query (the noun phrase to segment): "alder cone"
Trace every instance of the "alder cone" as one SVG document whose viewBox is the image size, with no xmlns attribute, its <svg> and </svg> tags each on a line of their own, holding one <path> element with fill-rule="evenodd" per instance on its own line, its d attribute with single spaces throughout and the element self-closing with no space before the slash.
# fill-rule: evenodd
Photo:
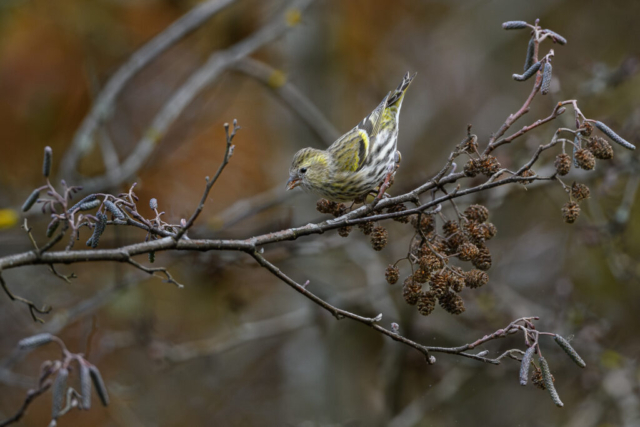
<svg viewBox="0 0 640 427">
<path fill-rule="evenodd" d="M 568 174 L 570 170 L 571 166 L 571 158 L 569 155 L 562 153 L 557 156 L 554 164 L 558 175 L 563 176 Z"/>
</svg>

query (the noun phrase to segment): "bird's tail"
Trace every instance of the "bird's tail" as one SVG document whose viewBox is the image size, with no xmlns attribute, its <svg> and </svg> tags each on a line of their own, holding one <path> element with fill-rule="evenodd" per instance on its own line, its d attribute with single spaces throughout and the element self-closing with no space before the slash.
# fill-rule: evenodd
<svg viewBox="0 0 640 427">
<path fill-rule="evenodd" d="M 404 98 L 405 93 L 417 73 L 412 74 L 411 76 L 409 72 L 407 72 L 399 86 L 389 95 L 386 103 L 388 107 L 395 105 L 399 108 L 401 105 Z"/>
</svg>

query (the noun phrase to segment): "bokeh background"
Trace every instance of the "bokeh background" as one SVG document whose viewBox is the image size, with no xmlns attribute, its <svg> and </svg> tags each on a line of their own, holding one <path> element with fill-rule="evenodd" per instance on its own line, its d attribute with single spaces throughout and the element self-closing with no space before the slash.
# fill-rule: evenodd
<svg viewBox="0 0 640 427">
<path fill-rule="evenodd" d="M 35 382 L 41 361 L 58 356 L 55 348 L 43 348 L 26 355 L 14 351 L 18 339 L 43 331 L 53 332 L 100 368 L 111 395 L 111 406 L 66 414 L 59 425 L 126 426 L 455 426 L 640 426 L 639 351 L 640 262 L 637 155 L 615 147 L 615 160 L 599 163 L 595 172 L 572 171 L 565 182 L 585 182 L 593 190 L 576 225 L 563 224 L 560 209 L 568 197 L 558 184 L 504 187 L 461 200 L 460 206 L 480 202 L 489 207 L 499 235 L 489 243 L 494 260 L 488 286 L 462 294 L 468 311 L 457 317 L 438 309 L 426 319 L 402 301 L 400 285 L 390 286 L 384 281 L 385 266 L 406 255 L 411 227 L 389 223 L 390 242 L 382 252 L 373 252 L 366 237 L 355 230 L 347 239 L 332 232 L 266 248 L 265 255 L 298 281 L 310 280 L 310 289 L 333 304 L 366 316 L 384 315 L 382 323 L 398 322 L 401 332 L 423 344 L 453 346 L 473 341 L 524 315 L 540 315 L 539 328 L 569 337 L 589 366 L 579 370 L 549 338 L 542 343 L 566 407 L 557 409 L 543 390 L 518 386 L 518 363 L 507 359 L 498 367 L 442 354 L 428 367 L 420 354 L 347 319 L 339 322 L 238 253 L 158 254 L 156 263 L 167 266 L 186 287 L 182 290 L 120 264 L 61 265 L 60 271 L 80 277 L 68 285 L 40 266 L 3 272 L 12 291 L 53 308 L 44 325 L 33 323 L 25 307 L 0 294 L 0 420 L 14 414 Z M 193 236 L 243 238 L 321 219 L 313 195 L 284 193 L 290 158 L 302 146 L 322 147 L 335 130 L 342 133 L 361 120 L 408 71 L 419 72 L 407 95 L 402 113 L 399 147 L 404 159 L 391 193 L 411 189 L 437 172 L 470 123 L 482 144 L 527 97 L 532 83 L 516 83 L 510 74 L 522 71 L 528 37 L 526 31 L 502 31 L 501 22 L 514 19 L 540 22 L 568 38 L 566 47 L 545 42 L 542 50 L 555 49 L 553 92 L 539 99 L 514 129 L 548 115 L 559 100 L 576 99 L 587 117 L 604 121 L 634 144 L 640 143 L 639 1 L 516 1 L 316 0 L 298 16 L 284 1 L 235 0 L 152 61 L 128 82 L 75 165 L 62 167 L 78 128 L 109 79 L 134 52 L 200 3 L 188 0 L 4 0 L 0 10 L 0 256 L 31 249 L 16 211 L 33 188 L 41 184 L 40 164 L 44 145 L 54 147 L 54 170 L 72 184 L 100 176 L 99 191 L 119 193 L 136 181 L 142 214 L 153 196 L 172 221 L 189 216 L 201 196 L 205 176 L 214 174 L 224 149 L 223 123 L 237 118 L 241 127 L 233 160 L 212 192 Z M 131 176 L 108 175 L 118 162 L 127 158 L 150 129 L 152 120 L 173 94 L 212 54 L 230 48 L 284 15 L 291 28 L 238 64 L 228 66 L 194 98 L 155 145 L 143 165 Z M 560 126 L 572 126 L 567 115 L 496 152 L 504 166 L 518 168 Z M 35 400 L 21 424 L 42 427 L 50 421 L 50 394 Z M 144 232 L 120 228 L 105 233 L 103 248 L 143 241 Z M 331 125 L 308 124 L 301 115 L 300 100 L 289 102 L 292 89 L 309 101 Z M 486 344 L 491 355 L 524 345 L 518 336 Z M 27 219 L 42 242 L 47 218 L 31 213 Z M 543 156 L 539 172 L 549 172 L 556 152 Z"/>
</svg>

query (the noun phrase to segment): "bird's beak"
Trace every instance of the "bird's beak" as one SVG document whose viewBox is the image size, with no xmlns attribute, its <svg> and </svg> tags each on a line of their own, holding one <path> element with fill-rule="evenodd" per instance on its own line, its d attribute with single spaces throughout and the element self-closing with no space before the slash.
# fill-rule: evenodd
<svg viewBox="0 0 640 427">
<path fill-rule="evenodd" d="M 301 179 L 297 177 L 290 177 L 286 185 L 286 190 L 291 190 L 300 185 L 301 181 Z"/>
</svg>

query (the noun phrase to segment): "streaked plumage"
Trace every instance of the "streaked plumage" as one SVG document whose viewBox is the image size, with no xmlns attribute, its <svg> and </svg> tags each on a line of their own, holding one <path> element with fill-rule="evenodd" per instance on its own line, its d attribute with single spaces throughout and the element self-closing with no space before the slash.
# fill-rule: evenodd
<svg viewBox="0 0 640 427">
<path fill-rule="evenodd" d="M 383 183 L 387 174 L 394 169 L 397 162 L 397 143 L 399 114 L 406 90 L 415 76 L 407 73 L 396 90 L 390 92 L 376 108 L 355 127 L 337 140 L 326 150 L 307 148 L 297 151 L 290 168 L 287 189 L 292 189 L 297 186 L 333 201 L 351 201 L 365 196 Z"/>
</svg>

